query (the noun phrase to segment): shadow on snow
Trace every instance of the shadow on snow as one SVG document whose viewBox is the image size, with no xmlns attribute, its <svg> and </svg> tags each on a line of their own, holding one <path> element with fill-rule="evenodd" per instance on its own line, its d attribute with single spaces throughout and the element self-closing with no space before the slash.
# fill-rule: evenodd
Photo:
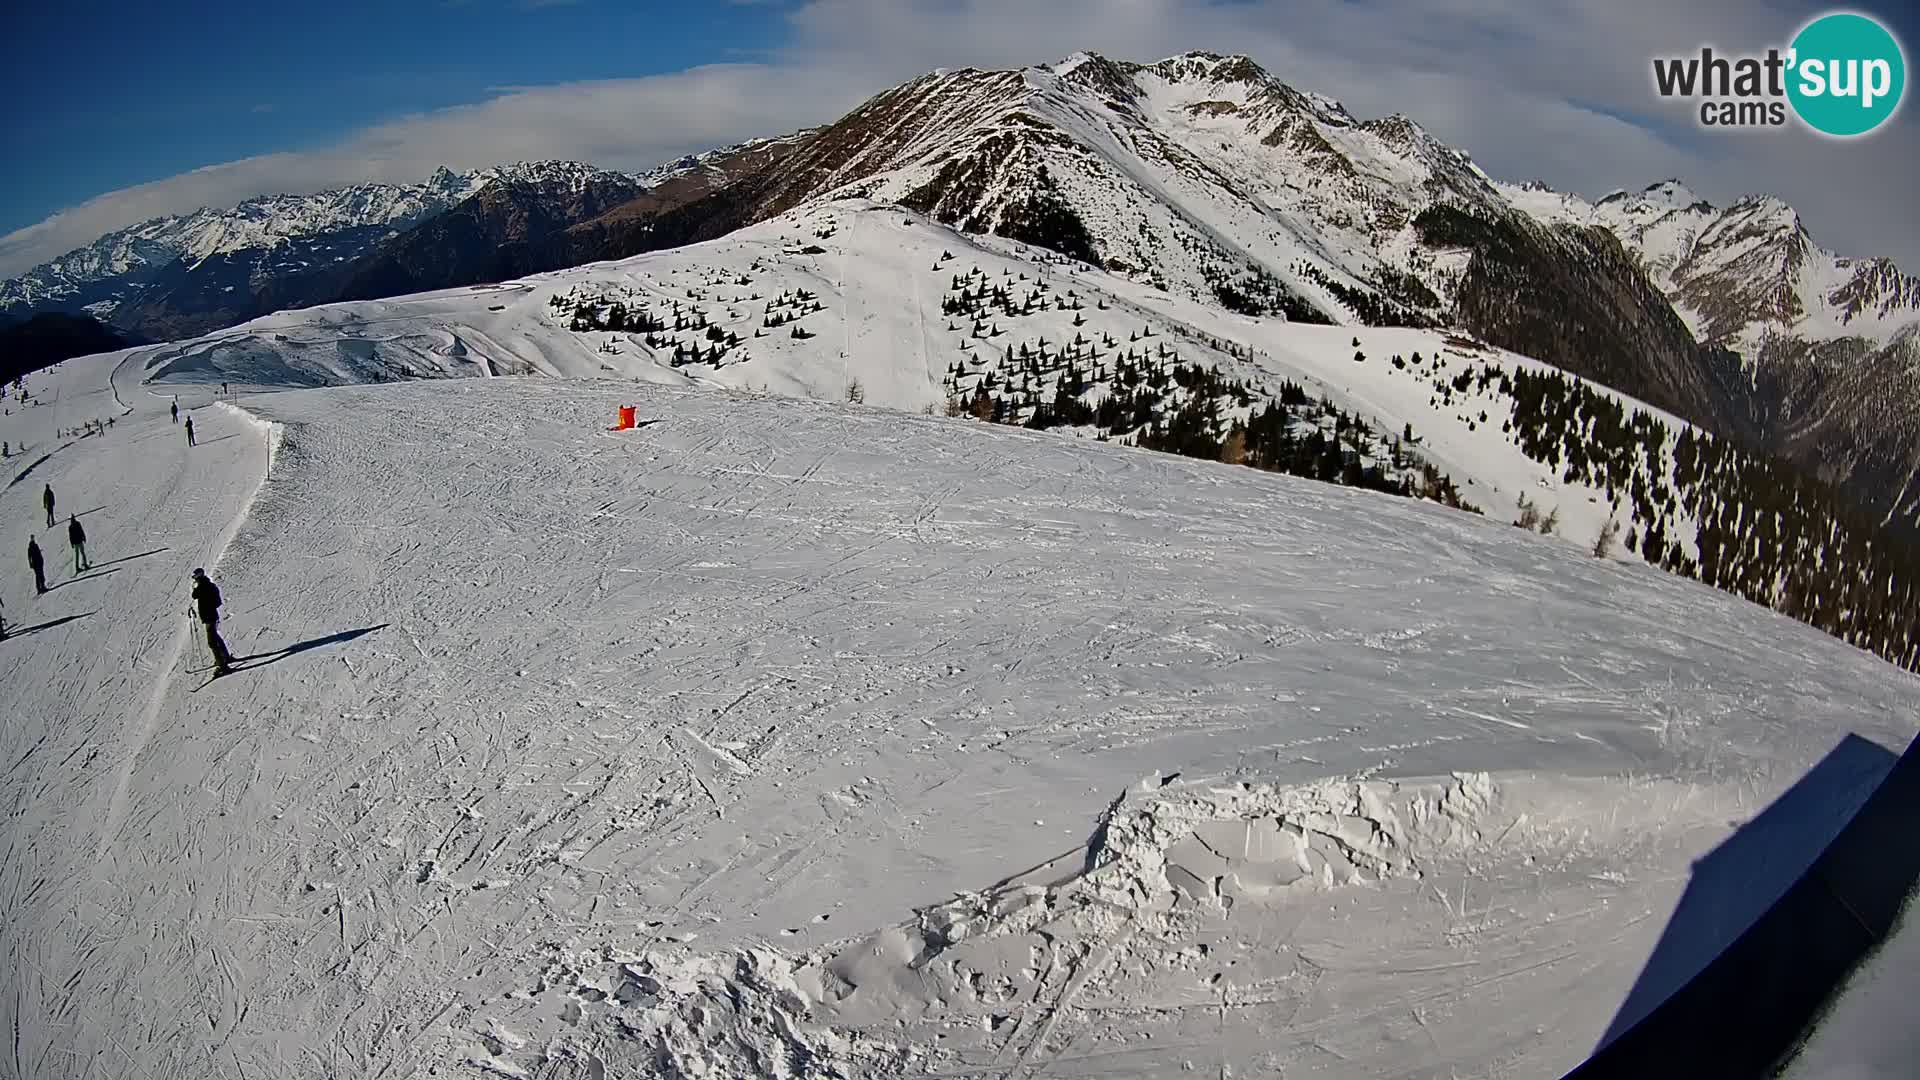
<svg viewBox="0 0 1920 1080">
<path fill-rule="evenodd" d="M 1920 845 L 1912 824 L 1920 818 L 1920 737 L 1901 756 L 1851 733 L 1782 795 L 1694 865 L 1691 878 L 1647 963 L 1589 1060 L 1568 1074 L 1566 1080 L 1664 1075 L 1706 1078 L 1767 1076 L 1791 1053 L 1852 969 L 1892 930 L 1900 909 L 1920 881 Z"/>
<path fill-rule="evenodd" d="M 7 630 L 6 641 L 54 628 L 89 616 L 95 612 L 86 612 L 78 614 L 69 615 L 54 619 L 31 626 L 16 629 L 10 626 Z"/>
<path fill-rule="evenodd" d="M 266 666 L 310 650 L 348 642 L 386 628 L 386 623 L 373 626 L 341 632 L 300 642 L 275 650 L 235 657 L 230 671 L 236 673 Z"/>
<path fill-rule="evenodd" d="M 96 570 L 166 552 L 171 549 L 162 547 L 135 554 L 121 557 L 101 562 L 90 564 L 89 570 Z"/>
<path fill-rule="evenodd" d="M 69 585 L 98 579 L 118 572 L 118 568 L 98 570 L 90 565 L 89 568 L 78 576 L 72 577 L 55 584 L 49 586 L 47 591 L 51 593 Z"/>
</svg>

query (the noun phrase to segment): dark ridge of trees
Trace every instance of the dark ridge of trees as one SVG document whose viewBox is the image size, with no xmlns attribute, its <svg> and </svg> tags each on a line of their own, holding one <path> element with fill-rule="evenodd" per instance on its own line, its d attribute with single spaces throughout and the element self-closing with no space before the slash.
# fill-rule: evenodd
<svg viewBox="0 0 1920 1080">
<path fill-rule="evenodd" d="M 0 382 L 10 382 L 70 358 L 118 350 L 142 343 L 142 339 L 110 328 L 88 315 L 47 312 L 16 322 L 0 323 Z"/>
<path fill-rule="evenodd" d="M 1485 366 L 1459 374 L 1448 386 L 1496 390 L 1514 402 L 1508 438 L 1530 458 L 1560 471 L 1564 480 L 1603 489 L 1618 507 L 1626 547 L 1669 572 L 1700 581 L 1801 621 L 1907 669 L 1920 671 L 1920 545 L 1882 526 L 1834 489 L 1783 460 L 1755 453 L 1688 427 L 1676 434 L 1669 424 L 1561 372 L 1511 371 Z M 1691 552 L 1683 531 L 1687 519 L 1697 524 Z"/>
</svg>

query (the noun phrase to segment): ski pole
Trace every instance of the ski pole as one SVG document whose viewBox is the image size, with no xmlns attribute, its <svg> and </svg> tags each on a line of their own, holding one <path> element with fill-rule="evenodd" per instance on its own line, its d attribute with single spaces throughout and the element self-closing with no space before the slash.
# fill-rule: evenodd
<svg viewBox="0 0 1920 1080">
<path fill-rule="evenodd" d="M 204 649 L 193 632 L 194 614 L 191 607 L 187 613 L 189 620 L 189 636 L 195 640 L 194 650 L 195 654 L 194 663 L 200 663 Z"/>
</svg>

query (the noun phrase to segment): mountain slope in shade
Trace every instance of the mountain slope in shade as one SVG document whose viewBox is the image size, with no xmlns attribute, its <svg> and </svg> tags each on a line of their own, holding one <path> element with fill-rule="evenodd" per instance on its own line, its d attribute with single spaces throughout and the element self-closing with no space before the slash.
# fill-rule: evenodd
<svg viewBox="0 0 1920 1080">
<path fill-rule="evenodd" d="M 136 343 L 135 339 L 114 331 L 89 316 L 50 312 L 15 322 L 0 320 L 0 383 L 9 383 L 18 378 L 70 358 L 122 349 Z"/>
<path fill-rule="evenodd" d="M 1723 208 L 1701 199 L 1676 180 L 1667 180 L 1636 193 L 1616 192 L 1594 203 L 1537 185 L 1498 185 L 1513 204 L 1545 221 L 1597 225 L 1610 229 L 1632 251 L 1703 342 L 1732 349 L 1753 362 L 1761 360 L 1767 338 L 1779 337 L 1814 342 L 1857 336 L 1881 347 L 1906 327 L 1920 325 L 1920 278 L 1903 272 L 1889 259 L 1857 259 L 1840 256 L 1816 244 L 1791 206 L 1772 196 L 1746 196 Z"/>
<path fill-rule="evenodd" d="M 474 192 L 483 181 L 479 172 L 459 176 L 443 168 L 423 184 L 406 186 L 367 184 L 309 195 L 270 195 L 247 200 L 229 210 L 203 209 L 190 214 L 163 216 L 105 235 L 98 240 L 0 285 L 0 310 L 86 309 L 109 320 L 119 306 L 169 270 L 182 274 L 208 259 L 246 254 L 247 272 L 282 273 L 353 257 L 370 239 L 437 214 Z"/>
<path fill-rule="evenodd" d="M 794 143 L 790 138 L 759 140 L 683 158 L 638 177 L 585 168 L 561 182 L 546 177 L 497 178 L 451 210 L 385 242 L 351 266 L 343 281 L 314 300 L 367 299 L 504 280 L 573 264 L 576 231 L 651 216 L 702 197 L 751 172 L 774 165 Z"/>
<path fill-rule="evenodd" d="M 636 178 L 584 168 L 580 171 L 556 176 L 493 179 L 452 209 L 384 243 L 350 267 L 347 279 L 321 299 L 364 299 L 504 280 L 552 266 L 549 239 L 570 226 L 629 202 L 647 190 Z"/>
<path fill-rule="evenodd" d="M 1773 197 L 1747 197 L 1723 209 L 1699 198 L 1677 181 L 1665 181 L 1636 194 L 1616 193 L 1593 203 L 1537 185 L 1501 186 L 1512 202 L 1543 222 L 1597 225 L 1618 236 L 1701 339 L 1737 355 L 1740 369 L 1731 373 L 1724 362 L 1709 365 L 1718 388 L 1714 419 L 1843 489 L 1879 518 L 1904 531 L 1920 532 L 1920 281 L 1884 259 L 1858 260 L 1837 256 L 1814 243 L 1792 209 Z"/>
<path fill-rule="evenodd" d="M 586 216 L 633 196 L 654 180 L 667 181 L 687 171 L 679 162 L 638 178 L 575 162 L 547 161 L 503 165 L 457 174 L 441 167 L 423 184 L 405 186 L 369 184 L 308 195 L 273 195 L 248 200 L 233 208 L 162 217 L 121 230 L 0 285 L 0 312 L 86 311 L 107 322 L 156 338 L 189 336 L 281 308 L 336 300 L 357 264 L 382 245 L 493 187 L 541 192 L 542 213 L 563 215 L 570 203 L 588 202 L 579 213 Z M 610 193 L 599 202 L 585 195 L 589 188 Z"/>
</svg>

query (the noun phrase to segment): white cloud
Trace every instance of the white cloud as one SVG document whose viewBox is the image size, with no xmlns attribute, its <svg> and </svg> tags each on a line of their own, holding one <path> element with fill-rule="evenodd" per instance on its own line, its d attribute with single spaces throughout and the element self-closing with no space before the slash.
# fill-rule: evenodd
<svg viewBox="0 0 1920 1080">
<path fill-rule="evenodd" d="M 13 274 L 108 231 L 157 214 L 228 204 L 261 192 L 314 190 L 359 181 L 416 182 L 441 163 L 458 169 L 529 158 L 577 158 L 612 167 L 642 168 L 699 149 L 825 122 L 874 92 L 936 67 L 1005 67 L 1045 61 L 1084 49 L 1145 61 L 1197 48 L 1249 54 L 1290 84 L 1333 94 L 1360 116 L 1405 112 L 1500 176 L 1537 179 L 1592 195 L 1678 175 L 1704 196 L 1723 201 L 1754 190 L 1777 194 L 1799 208 L 1818 241 L 1850 255 L 1888 254 L 1920 272 L 1920 243 L 1908 205 L 1913 162 L 1920 161 L 1920 110 L 1904 110 L 1896 127 L 1865 140 L 1838 144 L 1796 131 L 1710 137 L 1694 130 L 1691 115 L 1653 97 L 1647 72 L 1652 55 L 1775 44 L 1798 25 L 1798 17 L 1741 0 L 1579 2 L 1572 0 L 1240 0 L 814 0 L 787 13 L 793 39 L 763 62 L 710 66 L 659 77 L 541 87 L 503 87 L 491 100 L 378 124 L 335 146 L 244 159 L 100 196 L 0 240 L 0 275 Z"/>
<path fill-rule="evenodd" d="M 867 81 L 844 72 L 763 65 L 715 65 L 657 77 L 508 89 L 485 102 L 405 117 L 371 127 L 338 144 L 313 150 L 269 154 L 228 162 L 104 194 L 0 238 L 0 276 L 11 276 L 114 230 L 161 215 L 227 205 L 267 192 L 304 193 L 360 182 L 422 182 L 439 164 L 460 170 L 504 162 L 557 158 L 587 160 L 604 167 L 642 169 L 687 154 L 760 135 L 785 133 L 839 114 L 872 91 Z"/>
</svg>

